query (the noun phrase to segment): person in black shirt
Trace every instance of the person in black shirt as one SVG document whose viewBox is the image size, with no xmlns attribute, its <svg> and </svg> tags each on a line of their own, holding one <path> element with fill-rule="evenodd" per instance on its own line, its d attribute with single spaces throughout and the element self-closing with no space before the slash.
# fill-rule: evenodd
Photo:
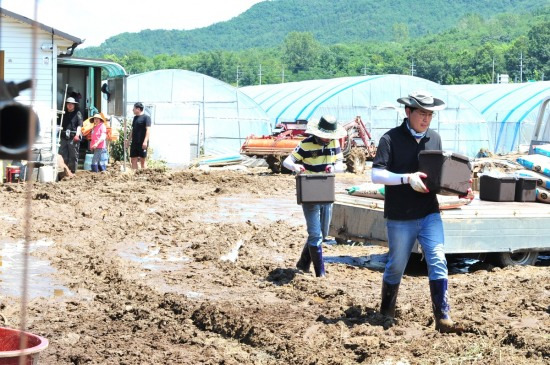
<svg viewBox="0 0 550 365">
<path fill-rule="evenodd" d="M 141 169 L 146 168 L 146 161 L 148 144 L 150 135 L 151 123 L 151 118 L 144 113 L 144 105 L 140 102 L 134 103 L 133 113 L 135 114 L 132 125 L 132 131 L 130 139 L 130 160 L 132 169 L 138 169 L 138 160 L 140 161 Z"/>
<path fill-rule="evenodd" d="M 83 124 L 83 118 L 81 113 L 78 109 L 78 102 L 72 97 L 66 98 L 66 110 L 62 116 L 61 123 L 61 135 L 59 151 L 58 152 L 62 157 L 65 163 L 69 168 L 72 173 L 75 173 L 77 168 L 80 142 L 81 138 L 81 128 Z"/>
<path fill-rule="evenodd" d="M 372 168 L 372 182 L 385 184 L 384 216 L 386 221 L 389 248 L 388 259 L 383 276 L 382 290 L 381 313 L 391 317 L 395 317 L 396 300 L 399 286 L 414 244 L 418 239 L 426 260 L 436 329 L 441 332 L 461 332 L 462 328 L 451 321 L 448 297 L 448 272 L 444 249 L 444 232 L 436 194 L 427 189 L 423 180 L 427 175 L 419 171 L 419 152 L 423 150 L 442 150 L 441 138 L 437 132 L 429 128 L 434 112 L 445 108 L 445 102 L 423 91 L 412 92 L 408 97 L 398 98 L 398 102 L 405 105 L 406 117 L 401 125 L 390 130 L 381 137 Z M 467 197 L 473 199 L 470 189 Z"/>
</svg>

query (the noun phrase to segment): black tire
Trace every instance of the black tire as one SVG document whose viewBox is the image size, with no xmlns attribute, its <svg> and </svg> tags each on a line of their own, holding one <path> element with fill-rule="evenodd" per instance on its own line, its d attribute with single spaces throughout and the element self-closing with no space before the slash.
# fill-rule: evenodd
<svg viewBox="0 0 550 365">
<path fill-rule="evenodd" d="M 273 173 L 281 173 L 282 171 L 282 160 L 280 156 L 268 155 L 265 159 L 270 169 Z"/>
<path fill-rule="evenodd" d="M 366 155 L 364 149 L 358 148 L 352 148 L 350 154 L 346 158 L 347 171 L 352 173 L 361 174 L 365 173 L 366 165 Z"/>
<path fill-rule="evenodd" d="M 527 252 L 509 253 L 510 252 L 494 253 L 488 254 L 485 261 L 496 266 L 503 267 L 517 265 L 523 266 L 530 265 L 534 265 L 537 260 L 539 252 L 533 251 L 525 251 Z"/>
</svg>

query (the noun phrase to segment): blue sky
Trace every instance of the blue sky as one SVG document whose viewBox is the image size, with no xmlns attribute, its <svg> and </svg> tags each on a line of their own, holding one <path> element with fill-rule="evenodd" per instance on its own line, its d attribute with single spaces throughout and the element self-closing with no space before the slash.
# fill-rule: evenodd
<svg viewBox="0 0 550 365">
<path fill-rule="evenodd" d="M 144 29 L 192 29 L 204 27 L 217 22 L 228 20 L 246 11 L 253 5 L 264 0 L 105 0 L 0 0 L 0 7 L 35 20 L 35 6 L 37 10 L 37 21 L 79 38 L 86 41 L 79 47 L 96 46 L 111 36 L 125 32 L 137 32 Z"/>
</svg>

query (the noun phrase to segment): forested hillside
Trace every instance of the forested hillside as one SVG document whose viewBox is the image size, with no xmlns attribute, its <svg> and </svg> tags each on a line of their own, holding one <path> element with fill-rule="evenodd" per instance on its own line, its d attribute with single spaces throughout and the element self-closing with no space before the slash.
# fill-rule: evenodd
<svg viewBox="0 0 550 365">
<path fill-rule="evenodd" d="M 217 50 L 234 51 L 255 48 L 277 47 L 290 32 L 310 32 L 318 42 L 324 45 L 371 41 L 397 41 L 409 38 L 414 39 L 429 34 L 435 34 L 456 26 L 458 21 L 467 14 L 476 14 L 485 19 L 504 12 L 519 14 L 536 10 L 548 4 L 547 0 L 419 0 L 413 2 L 404 0 L 273 0 L 259 3 L 241 15 L 230 20 L 199 29 L 191 30 L 145 30 L 138 33 L 125 33 L 111 37 L 99 47 L 77 48 L 77 55 L 87 57 L 95 57 L 107 54 L 121 56 L 136 50 L 148 57 L 160 54 L 172 54 L 185 55 L 205 51 Z M 181 6 L 174 3 L 175 8 Z"/>
<path fill-rule="evenodd" d="M 411 74 L 443 84 L 482 83 L 496 82 L 497 74 L 509 74 L 512 82 L 550 79 L 550 5 L 527 13 L 502 13 L 490 18 L 469 14 L 455 20 L 455 25 L 447 30 L 416 37 L 409 36 L 406 26 L 394 27 L 393 39 L 386 41 L 362 41 L 327 44 L 321 41 L 315 32 L 291 31 L 285 34 L 276 45 L 269 47 L 258 47 L 241 50 L 208 50 L 186 55 L 162 52 L 153 56 L 148 56 L 139 49 L 122 54 L 115 53 L 101 53 L 93 56 L 109 59 L 119 63 L 131 74 L 161 69 L 185 69 L 202 73 L 234 85 L 239 86 L 372 74 Z M 286 3 L 286 0 L 279 0 L 275 3 Z"/>
</svg>

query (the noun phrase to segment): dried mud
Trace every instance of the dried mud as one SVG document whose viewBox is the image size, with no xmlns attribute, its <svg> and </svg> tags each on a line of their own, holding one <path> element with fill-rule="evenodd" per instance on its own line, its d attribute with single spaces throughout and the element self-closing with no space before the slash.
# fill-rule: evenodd
<svg viewBox="0 0 550 365">
<path fill-rule="evenodd" d="M 449 280 L 453 317 L 469 330 L 461 335 L 439 333 L 434 330 L 427 278 L 423 270 L 408 270 L 399 292 L 397 321 L 392 327 L 378 312 L 382 267 L 364 264 L 386 252 L 381 246 L 337 245 L 325 247 L 327 277 L 321 280 L 293 269 L 306 237 L 304 218 L 295 201 L 293 178 L 257 168 L 244 171 L 172 171 L 146 170 L 135 173 L 108 172 L 104 174 L 78 172 L 76 177 L 53 184 L 36 184 L 28 196 L 25 183 L 0 185 L 0 238 L 5 245 L 24 238 L 26 197 L 31 196 L 30 242 L 45 240 L 53 242 L 46 248 L 32 250 L 32 255 L 46 261 L 55 270 L 47 277 L 67 289 L 62 295 L 34 296 L 30 293 L 25 313 L 21 312 L 21 296 L 1 296 L 0 311 L 10 327 L 18 327 L 24 314 L 28 331 L 48 338 L 50 345 L 40 356 L 40 364 L 548 364 L 550 360 L 550 268 L 547 261 L 528 267 L 493 268 L 478 264 L 478 271 L 452 273 Z M 364 177 L 344 173 L 336 178 L 342 186 L 364 181 Z"/>
</svg>

